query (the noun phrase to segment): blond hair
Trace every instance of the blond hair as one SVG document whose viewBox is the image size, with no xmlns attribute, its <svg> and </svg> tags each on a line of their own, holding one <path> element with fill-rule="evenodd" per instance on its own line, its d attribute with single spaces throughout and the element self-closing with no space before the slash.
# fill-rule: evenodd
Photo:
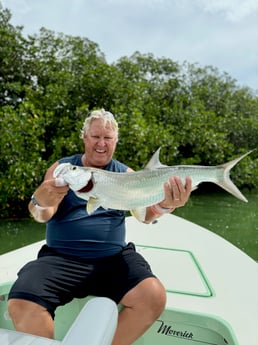
<svg viewBox="0 0 258 345">
<path fill-rule="evenodd" d="M 90 127 L 92 122 L 97 119 L 99 119 L 103 120 L 103 126 L 106 127 L 108 123 L 113 130 L 114 130 L 116 138 L 117 141 L 118 139 L 118 133 L 119 129 L 118 128 L 118 124 L 114 117 L 114 115 L 110 112 L 102 108 L 103 109 L 92 111 L 89 116 L 85 119 L 82 129 L 81 128 L 80 138 L 83 139 L 85 135 L 88 131 Z"/>
</svg>

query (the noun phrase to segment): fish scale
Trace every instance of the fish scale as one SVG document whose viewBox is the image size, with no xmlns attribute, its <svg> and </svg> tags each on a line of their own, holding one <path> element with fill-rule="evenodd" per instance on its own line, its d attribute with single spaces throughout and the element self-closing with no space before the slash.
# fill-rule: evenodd
<svg viewBox="0 0 258 345">
<path fill-rule="evenodd" d="M 94 197 L 98 196 L 98 198 L 102 200 L 101 206 L 103 207 L 110 208 L 111 200 L 112 198 L 112 208 L 124 210 L 131 210 L 135 208 L 149 206 L 164 200 L 164 190 L 163 185 L 172 176 L 179 176 L 183 181 L 187 176 L 191 176 L 193 189 L 203 181 L 208 182 L 213 182 L 217 178 L 223 174 L 223 168 L 219 167 L 215 169 L 202 169 L 202 176 L 199 169 L 198 171 L 195 166 L 173 166 L 175 167 L 162 168 L 158 168 L 157 171 L 142 171 L 131 173 L 114 173 L 105 171 L 101 176 L 97 173 L 95 179 L 95 185 L 94 192 L 88 194 Z M 78 196 L 83 197 L 80 192 Z"/>
</svg>

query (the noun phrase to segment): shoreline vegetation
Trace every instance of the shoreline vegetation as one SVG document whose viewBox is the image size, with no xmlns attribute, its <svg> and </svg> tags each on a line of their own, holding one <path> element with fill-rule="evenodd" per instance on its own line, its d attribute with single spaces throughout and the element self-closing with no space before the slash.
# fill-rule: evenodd
<svg viewBox="0 0 258 345">
<path fill-rule="evenodd" d="M 79 134 L 85 117 L 94 109 L 104 108 L 114 114 L 120 127 L 120 133 L 115 158 L 129 166 L 136 171 L 143 168 L 157 149 L 161 147 L 160 162 L 167 165 L 216 165 L 225 163 L 249 151 L 258 147 L 258 92 L 247 87 L 240 87 L 234 78 L 212 66 L 202 66 L 185 62 L 181 64 L 169 58 L 157 58 L 151 54 L 142 54 L 136 51 L 131 57 L 122 57 L 112 64 L 108 63 L 98 44 L 85 37 L 72 36 L 54 32 L 42 27 L 37 34 L 28 37 L 23 34 L 23 28 L 14 26 L 10 22 L 12 15 L 8 9 L 0 9 L 0 25 L 1 29 L 0 50 L 0 74 L 1 78 L 0 91 L 0 202 L 1 206 L 0 218 L 17 218 L 29 216 L 27 206 L 32 194 L 40 183 L 47 168 L 59 158 L 81 152 L 83 147 Z M 258 149 L 234 167 L 231 173 L 232 179 L 239 189 L 246 187 L 253 189 L 258 188 Z"/>
</svg>

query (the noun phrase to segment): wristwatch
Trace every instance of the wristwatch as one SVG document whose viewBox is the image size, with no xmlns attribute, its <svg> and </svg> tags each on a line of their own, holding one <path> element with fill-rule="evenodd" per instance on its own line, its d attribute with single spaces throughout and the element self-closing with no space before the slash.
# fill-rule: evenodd
<svg viewBox="0 0 258 345">
<path fill-rule="evenodd" d="M 39 206 L 39 204 L 34 195 L 34 193 L 31 197 L 31 200 L 33 204 L 35 207 L 38 206 Z"/>
<path fill-rule="evenodd" d="M 47 209 L 49 207 L 46 207 L 40 206 L 34 195 L 34 193 L 31 197 L 31 200 L 35 208 L 40 211 L 43 210 Z"/>
</svg>

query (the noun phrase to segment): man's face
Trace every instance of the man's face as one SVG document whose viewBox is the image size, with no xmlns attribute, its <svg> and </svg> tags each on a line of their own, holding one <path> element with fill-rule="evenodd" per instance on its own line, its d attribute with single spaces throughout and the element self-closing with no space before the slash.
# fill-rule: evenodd
<svg viewBox="0 0 258 345">
<path fill-rule="evenodd" d="M 112 158 L 114 151 L 115 151 L 117 139 L 116 134 L 108 123 L 105 128 L 104 125 L 103 120 L 99 119 L 95 119 L 92 123 L 88 131 L 85 135 L 83 139 L 85 147 L 86 162 L 87 166 L 91 166 L 101 168 L 105 167 L 109 163 Z"/>
</svg>

